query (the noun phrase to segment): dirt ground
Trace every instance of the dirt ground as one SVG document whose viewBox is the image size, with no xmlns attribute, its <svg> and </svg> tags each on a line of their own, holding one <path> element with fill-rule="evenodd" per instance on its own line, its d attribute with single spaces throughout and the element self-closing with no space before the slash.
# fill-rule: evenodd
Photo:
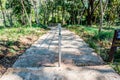
<svg viewBox="0 0 120 80">
<path fill-rule="evenodd" d="M 16 60 L 17 60 L 19 56 L 23 54 L 26 50 L 27 49 L 31 46 L 31 44 L 37 40 L 39 38 L 36 36 L 23 36 L 25 37 L 20 37 L 18 41 L 15 41 L 10 44 L 7 44 L 7 42 L 10 43 L 10 41 L 5 40 L 7 41 L 1 41 L 0 44 L 0 75 L 2 75 L 7 69 L 8 68 L 12 67 L 12 66 Z"/>
</svg>

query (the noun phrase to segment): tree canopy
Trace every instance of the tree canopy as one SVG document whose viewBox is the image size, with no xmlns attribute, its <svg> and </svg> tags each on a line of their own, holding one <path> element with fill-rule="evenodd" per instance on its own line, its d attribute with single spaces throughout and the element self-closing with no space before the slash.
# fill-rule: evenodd
<svg viewBox="0 0 120 80">
<path fill-rule="evenodd" d="M 120 1 L 118 0 L 62 0 L 64 1 L 60 0 L 0 0 L 0 4 L 1 6 L 0 11 L 1 9 L 2 18 L 5 20 L 3 21 L 5 26 L 11 26 L 15 25 L 12 23 L 16 22 L 23 25 L 30 24 L 34 23 L 47 25 L 51 23 L 56 23 L 60 22 L 63 24 L 73 24 L 84 25 L 88 25 L 90 26 L 96 24 L 101 24 L 118 25 L 120 24 Z M 103 23 L 100 21 L 103 16 L 102 22 L 103 20 Z M 103 14 L 102 16 L 101 18 L 101 14 Z M 102 7 L 102 11 L 101 9 Z"/>
</svg>

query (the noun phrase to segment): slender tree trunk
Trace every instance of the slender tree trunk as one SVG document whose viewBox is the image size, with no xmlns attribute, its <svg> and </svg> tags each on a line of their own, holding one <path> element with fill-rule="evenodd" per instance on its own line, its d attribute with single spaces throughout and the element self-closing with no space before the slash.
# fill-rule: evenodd
<svg viewBox="0 0 120 80">
<path fill-rule="evenodd" d="M 48 25 L 49 15 L 48 4 L 46 6 L 46 25 Z"/>
<path fill-rule="evenodd" d="M 64 9 L 62 9 L 62 24 L 64 24 Z"/>
<path fill-rule="evenodd" d="M 87 25 L 90 25 L 91 26 L 93 22 L 94 12 L 98 5 L 100 1 L 101 0 L 98 0 L 96 4 L 95 3 L 96 0 L 88 0 L 88 4 L 87 15 L 87 19 L 86 17 L 87 21 Z"/>
<path fill-rule="evenodd" d="M 33 5 L 35 16 L 35 20 L 37 24 L 38 25 L 39 25 L 39 21 L 38 14 L 38 10 L 36 5 L 37 4 L 32 1 L 34 0 L 31 0 L 32 5 Z"/>
<path fill-rule="evenodd" d="M 44 13 L 44 23 L 46 26 L 46 16 L 47 10 L 45 8 Z"/>
<path fill-rule="evenodd" d="M 38 10 L 37 6 L 35 4 L 35 14 L 36 22 L 39 26 L 39 21 Z"/>
<path fill-rule="evenodd" d="M 42 6 L 41 0 L 37 0 L 39 1 L 39 9 L 38 16 L 40 14 Z M 40 16 L 39 19 L 40 20 L 39 23 L 41 24 L 42 23 L 40 19 Z"/>
<path fill-rule="evenodd" d="M 54 18 L 53 12 L 54 14 L 53 8 L 52 10 L 52 24 L 53 22 L 53 16 Z"/>
<path fill-rule="evenodd" d="M 78 9 L 78 17 L 79 15 L 78 19 L 78 23 L 77 23 L 79 26 L 80 22 L 80 11 Z"/>
<path fill-rule="evenodd" d="M 87 12 L 87 25 L 91 26 L 92 24 L 92 20 L 93 16 L 92 12 L 93 10 L 93 6 L 94 2 L 90 0 L 89 0 Z"/>
<path fill-rule="evenodd" d="M 64 20 L 65 8 L 65 4 L 63 0 L 63 4 L 61 5 L 63 5 L 62 14 L 62 24 L 64 24 Z"/>
<path fill-rule="evenodd" d="M 52 7 L 51 14 L 52 14 L 52 18 L 51 23 L 52 21 L 51 25 L 53 23 L 54 13 L 54 9 L 53 11 L 54 7 L 53 4 L 54 6 L 53 2 L 50 6 Z"/>
<path fill-rule="evenodd" d="M 55 1 L 55 23 L 57 23 L 57 11 L 56 0 Z"/>
<path fill-rule="evenodd" d="M 74 21 L 73 19 L 73 24 L 76 24 L 76 20 L 75 16 L 76 18 L 76 14 L 75 10 L 73 11 L 74 15 L 74 19 L 73 17 Z"/>
<path fill-rule="evenodd" d="M 9 15 L 7 15 L 10 26 L 11 28 L 13 25 L 12 13 L 6 13 Z"/>
<path fill-rule="evenodd" d="M 46 10 L 44 10 L 44 26 L 46 23 Z"/>
<path fill-rule="evenodd" d="M 0 1 L 0 5 L 3 18 L 4 27 L 7 27 L 6 18 L 5 17 L 5 13 L 4 13 L 2 4 L 1 0 Z"/>
<path fill-rule="evenodd" d="M 94 12 L 92 12 L 88 10 L 87 13 L 88 11 L 87 20 L 87 25 L 91 26 L 93 23 Z"/>
<path fill-rule="evenodd" d="M 79 17 L 78 20 L 78 24 L 80 24 L 81 20 L 82 17 L 85 11 L 85 10 L 84 8 L 81 12 L 81 14 L 79 10 L 78 12 Z"/>
<path fill-rule="evenodd" d="M 55 21 L 57 24 L 57 9 L 55 7 Z"/>
<path fill-rule="evenodd" d="M 29 23 L 30 27 L 32 27 L 31 19 L 29 17 L 27 13 L 26 9 L 24 5 L 23 0 L 21 0 L 21 5 L 22 3 L 23 9 L 24 11 L 26 16 Z"/>
<path fill-rule="evenodd" d="M 101 14 L 100 25 L 99 30 L 99 34 L 101 32 L 103 25 L 103 7 L 102 0 L 100 0 L 100 4 Z"/>
</svg>

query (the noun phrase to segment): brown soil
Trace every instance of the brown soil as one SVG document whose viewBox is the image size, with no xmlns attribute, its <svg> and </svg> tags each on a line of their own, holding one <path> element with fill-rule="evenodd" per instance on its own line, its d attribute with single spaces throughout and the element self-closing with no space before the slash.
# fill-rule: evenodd
<svg viewBox="0 0 120 80">
<path fill-rule="evenodd" d="M 21 37 L 16 41 L 11 41 L 7 40 L 3 41 L 5 40 L 1 41 L 0 42 L 0 75 L 2 75 L 6 70 L 8 68 L 12 67 L 12 66 L 14 63 L 18 58 L 18 57 L 24 53 L 26 49 L 30 47 L 32 43 L 38 39 L 38 37 L 36 36 L 24 36 L 26 37 Z"/>
</svg>

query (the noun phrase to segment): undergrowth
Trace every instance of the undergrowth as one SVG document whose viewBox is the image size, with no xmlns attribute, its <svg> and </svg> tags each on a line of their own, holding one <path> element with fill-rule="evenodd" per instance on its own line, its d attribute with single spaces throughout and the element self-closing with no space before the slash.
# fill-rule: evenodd
<svg viewBox="0 0 120 80">
<path fill-rule="evenodd" d="M 69 25 L 65 26 L 66 28 L 74 32 L 85 40 L 89 45 L 91 47 L 102 57 L 104 61 L 107 61 L 108 59 L 108 54 L 110 50 L 112 43 L 112 41 L 114 33 L 115 27 L 111 28 L 113 29 L 108 29 L 104 28 L 106 29 L 103 28 L 101 32 L 102 33 L 98 33 L 98 28 L 96 27 L 91 27 L 93 26 L 89 27 L 80 25 Z M 114 62 L 112 63 L 110 63 L 113 68 L 119 73 L 120 73 L 120 51 L 118 48 L 117 51 L 114 55 Z"/>
<path fill-rule="evenodd" d="M 46 30 L 42 28 L 38 27 L 33 27 L 21 26 L 23 27 L 18 27 L 4 28 L 0 29 L 0 57 L 5 55 L 8 54 L 12 54 L 10 55 L 18 53 L 20 50 L 25 50 L 29 45 L 30 47 L 30 44 L 34 41 L 40 36 L 46 32 Z"/>
</svg>

